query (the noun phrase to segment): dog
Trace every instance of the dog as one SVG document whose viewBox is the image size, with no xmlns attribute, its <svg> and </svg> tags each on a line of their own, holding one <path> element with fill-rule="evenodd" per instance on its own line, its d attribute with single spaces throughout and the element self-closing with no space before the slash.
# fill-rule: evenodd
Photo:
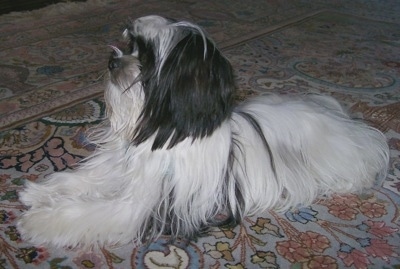
<svg viewBox="0 0 400 269">
<path fill-rule="evenodd" d="M 318 95 L 299 95 L 295 96 L 261 95 L 238 104 L 234 101 L 235 81 L 232 66 L 203 30 L 196 24 L 152 15 L 130 21 L 123 33 L 127 45 L 123 47 L 111 46 L 112 52 L 108 63 L 109 77 L 105 90 L 107 120 L 90 136 L 97 147 L 94 153 L 78 165 L 78 169 L 56 173 L 41 183 L 27 182 L 24 190 L 20 194 L 20 199 L 29 209 L 23 213 L 17 224 L 21 237 L 36 244 L 47 244 L 58 246 L 118 245 L 133 242 L 139 245 L 166 234 L 174 238 L 192 238 L 205 231 L 208 227 L 240 222 L 243 218 L 268 210 L 282 211 L 310 204 L 319 197 L 327 197 L 333 193 L 356 192 L 372 186 L 378 176 L 383 177 L 388 167 L 389 151 L 385 136 L 379 131 L 359 121 L 353 120 L 333 97 Z"/>
</svg>

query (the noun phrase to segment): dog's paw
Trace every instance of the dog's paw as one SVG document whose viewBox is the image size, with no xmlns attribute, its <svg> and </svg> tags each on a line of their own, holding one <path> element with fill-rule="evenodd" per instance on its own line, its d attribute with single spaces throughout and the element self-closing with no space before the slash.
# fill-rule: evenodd
<svg viewBox="0 0 400 269">
<path fill-rule="evenodd" d="M 118 216 L 114 214 L 119 213 L 115 209 L 115 203 L 100 201 L 91 204 L 85 197 L 85 201 L 78 201 L 75 199 L 60 199 L 50 206 L 32 207 L 23 214 L 18 221 L 17 226 L 22 239 L 30 242 L 36 245 L 49 245 L 59 247 L 82 247 L 87 246 L 125 244 L 133 240 L 134 233 L 131 230 L 134 225 L 131 220 L 133 218 L 128 218 L 123 209 Z"/>
<path fill-rule="evenodd" d="M 36 245 L 48 244 L 54 239 L 57 233 L 55 230 L 56 226 L 54 226 L 52 218 L 45 210 L 41 209 L 33 209 L 31 208 L 22 215 L 17 223 L 17 228 L 23 240 L 27 241 Z"/>
<path fill-rule="evenodd" d="M 39 208 L 35 207 L 31 208 L 22 215 L 17 223 L 17 227 L 22 239 L 36 245 L 50 245 L 58 247 L 67 246 L 75 247 L 79 244 L 80 238 L 83 234 L 84 231 L 79 230 L 79 223 L 73 217 L 67 209 L 65 212 L 48 207 L 43 206 Z"/>
</svg>

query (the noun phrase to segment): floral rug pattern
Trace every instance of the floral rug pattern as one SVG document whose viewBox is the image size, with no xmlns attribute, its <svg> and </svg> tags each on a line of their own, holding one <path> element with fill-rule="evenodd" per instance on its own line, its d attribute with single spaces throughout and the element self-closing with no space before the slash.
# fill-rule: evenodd
<svg viewBox="0 0 400 269">
<path fill-rule="evenodd" d="M 224 50 L 237 72 L 238 100 L 244 99 L 248 96 L 272 92 L 282 94 L 313 92 L 332 95 L 354 114 L 383 131 L 388 139 L 391 151 L 390 170 L 387 178 L 376 182 L 374 188 L 359 195 L 351 194 L 318 200 L 313 205 L 284 213 L 269 212 L 256 216 L 248 217 L 240 226 L 213 228 L 203 236 L 189 242 L 183 241 L 170 242 L 167 236 L 142 247 L 136 247 L 132 244 L 117 248 L 85 249 L 50 249 L 45 246 L 37 247 L 22 241 L 15 227 L 16 220 L 24 209 L 18 200 L 18 192 L 23 189 L 24 181 L 40 181 L 53 172 L 73 168 L 74 164 L 92 152 L 94 146 L 87 144 L 85 132 L 104 116 L 104 103 L 101 97 L 91 98 L 57 112 L 0 133 L 0 268 L 230 268 L 234 269 L 249 268 L 398 268 L 400 264 L 400 87 L 400 27 L 396 22 L 325 11 L 313 15 L 243 42 L 226 46 Z M 22 89 L 37 84 L 27 80 L 28 73 L 4 64 L 20 82 L 14 89 Z M 55 79 L 53 85 L 57 85 L 57 76 L 67 70 L 51 65 L 38 71 Z M 86 76 L 67 80 L 78 88 L 96 78 L 88 68 Z M 76 48 L 74 52 L 59 52 L 82 60 L 91 52 Z M 59 91 L 50 91 L 48 96 L 60 94 Z M 101 90 L 101 82 L 96 81 L 96 86 Z M 33 95 L 26 102 L 35 100 Z"/>
</svg>

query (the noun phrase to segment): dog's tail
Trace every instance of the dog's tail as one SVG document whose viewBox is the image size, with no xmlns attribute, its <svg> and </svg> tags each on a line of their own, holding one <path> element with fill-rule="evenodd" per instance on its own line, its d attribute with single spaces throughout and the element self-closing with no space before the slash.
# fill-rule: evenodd
<svg viewBox="0 0 400 269">
<path fill-rule="evenodd" d="M 231 124 L 233 145 L 232 150 L 233 157 L 232 176 L 236 181 L 243 203 L 242 213 L 246 215 L 270 208 L 285 210 L 293 206 L 310 204 L 318 196 L 335 192 L 339 193 L 354 192 L 367 187 L 371 187 L 377 175 L 382 177 L 386 175 L 389 158 L 389 151 L 385 136 L 379 131 L 361 122 L 353 120 L 345 113 L 337 101 L 330 97 L 315 95 L 308 95 L 291 99 L 275 96 L 262 96 L 248 101 L 237 107 L 232 116 Z"/>
</svg>

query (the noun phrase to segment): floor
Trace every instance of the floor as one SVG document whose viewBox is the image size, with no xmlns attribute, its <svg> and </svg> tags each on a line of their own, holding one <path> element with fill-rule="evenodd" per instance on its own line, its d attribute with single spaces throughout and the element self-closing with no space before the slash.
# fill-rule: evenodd
<svg viewBox="0 0 400 269">
<path fill-rule="evenodd" d="M 57 3 L 62 2 L 82 2 L 86 0 L 3 0 L 1 1 L 0 10 L 0 15 L 9 13 L 15 11 L 28 11 L 44 7 L 48 5 Z"/>
</svg>

